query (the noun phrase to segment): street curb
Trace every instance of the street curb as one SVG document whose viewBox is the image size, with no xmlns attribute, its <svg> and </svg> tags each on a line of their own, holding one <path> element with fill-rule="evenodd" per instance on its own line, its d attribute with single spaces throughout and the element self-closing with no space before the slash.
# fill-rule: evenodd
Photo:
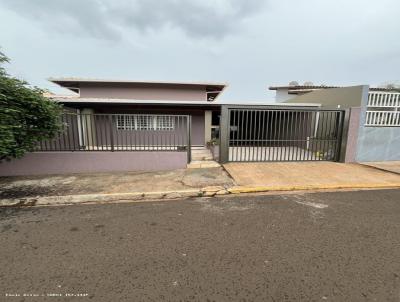
<svg viewBox="0 0 400 302">
<path fill-rule="evenodd" d="M 221 186 L 211 186 L 199 189 L 193 189 L 174 191 L 146 192 L 117 193 L 99 194 L 66 195 L 64 196 L 41 196 L 10 199 L 0 199 L 0 207 L 30 206 L 41 205 L 62 205 L 88 203 L 102 203 L 122 201 L 141 202 L 149 200 L 171 200 L 184 198 L 203 197 L 211 197 L 217 195 L 229 194 L 228 190 Z"/>
<path fill-rule="evenodd" d="M 134 202 L 141 202 L 159 200 L 174 200 L 183 198 L 204 197 L 210 197 L 230 194 L 251 193 L 289 191 L 298 191 L 331 189 L 367 189 L 400 188 L 400 183 L 396 184 L 365 184 L 343 185 L 320 185 L 298 186 L 234 186 L 227 188 L 220 186 L 211 186 L 199 189 L 194 189 L 175 191 L 151 192 L 114 193 L 104 194 L 93 194 L 77 195 L 32 197 L 9 199 L 0 199 L 0 207 L 34 206 L 37 205 L 41 206 L 50 205 L 65 205 L 89 203 L 108 203 L 125 201 Z"/>
<path fill-rule="evenodd" d="M 97 202 L 102 203 L 106 202 L 127 201 L 142 201 L 158 199 L 173 199 L 202 196 L 202 191 L 199 189 L 191 189 L 189 190 L 174 191 L 154 192 L 143 192 L 121 193 L 95 194 L 74 195 L 58 196 L 43 196 L 12 199 L 4 199 L 0 200 L 0 206 L 22 206 L 45 205 L 52 205 L 73 204 Z"/>
<path fill-rule="evenodd" d="M 360 184 L 346 185 L 348 184 L 340 185 L 315 185 L 301 186 L 303 185 L 293 186 L 235 186 L 227 189 L 230 194 L 250 193 L 277 191 L 314 190 L 335 189 L 372 189 L 377 188 L 375 189 L 390 188 L 400 188 L 400 183 L 396 184 Z"/>
</svg>

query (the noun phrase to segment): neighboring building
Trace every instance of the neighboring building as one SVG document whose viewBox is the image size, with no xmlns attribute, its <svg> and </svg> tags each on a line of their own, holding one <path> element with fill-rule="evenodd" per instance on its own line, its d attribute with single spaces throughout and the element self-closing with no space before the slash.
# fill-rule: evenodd
<svg viewBox="0 0 400 302">
<path fill-rule="evenodd" d="M 356 140 L 354 160 L 359 162 L 368 161 L 400 160 L 400 89 L 390 88 L 375 88 L 364 86 L 363 95 L 360 96 L 359 89 L 360 86 L 348 87 L 290 85 L 288 86 L 273 86 L 268 89 L 276 91 L 276 100 L 287 104 L 306 103 L 317 103 L 322 107 L 345 108 L 349 108 L 357 121 L 353 120 L 359 128 L 352 138 Z"/>
<path fill-rule="evenodd" d="M 326 85 L 284 85 L 282 86 L 270 86 L 268 90 L 272 90 L 276 92 L 275 99 L 277 103 L 286 102 L 290 102 L 290 100 L 302 95 L 312 92 L 325 89 L 339 88 L 343 88 L 345 87 Z M 394 93 L 399 92 L 400 94 L 400 89 L 394 88 L 384 88 L 370 87 L 369 90 L 371 92 L 378 93 L 380 92 L 385 93 L 389 92 L 390 93 Z"/>
</svg>

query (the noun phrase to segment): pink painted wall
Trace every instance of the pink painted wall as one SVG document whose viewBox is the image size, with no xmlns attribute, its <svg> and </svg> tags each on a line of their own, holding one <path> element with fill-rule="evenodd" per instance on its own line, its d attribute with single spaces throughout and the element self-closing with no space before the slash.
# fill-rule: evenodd
<svg viewBox="0 0 400 302">
<path fill-rule="evenodd" d="M 352 107 L 354 108 L 350 108 L 350 114 L 348 124 L 348 129 L 346 141 L 346 146 L 345 157 L 344 159 L 346 163 L 355 162 L 356 162 L 357 150 L 359 131 L 360 120 L 361 108 L 359 107 Z"/>
<path fill-rule="evenodd" d="M 206 86 L 194 86 L 196 85 L 185 87 L 171 85 L 167 87 L 163 86 L 139 84 L 119 83 L 80 83 L 80 98 L 106 98 L 127 99 L 150 100 L 171 100 L 194 101 L 207 101 Z"/>
<path fill-rule="evenodd" d="M 139 152 L 78 152 L 37 152 L 26 154 L 23 158 L 14 160 L 7 162 L 0 163 L 0 176 L 34 175 L 57 174 L 79 173 L 102 172 L 152 171 L 159 171 L 186 168 L 187 162 L 187 152 Z"/>
</svg>

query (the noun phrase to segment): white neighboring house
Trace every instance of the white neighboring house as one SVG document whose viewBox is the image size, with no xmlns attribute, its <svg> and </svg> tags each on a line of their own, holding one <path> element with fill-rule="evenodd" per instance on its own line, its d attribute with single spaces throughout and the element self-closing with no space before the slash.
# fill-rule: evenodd
<svg viewBox="0 0 400 302">
<path fill-rule="evenodd" d="M 382 88 L 370 87 L 369 90 L 368 104 L 366 110 L 365 126 L 388 127 L 393 127 L 400 126 L 400 89 L 392 88 Z M 285 86 L 272 86 L 268 89 L 276 91 L 275 101 L 278 103 L 284 103 L 299 96 L 315 91 L 323 89 L 340 88 L 339 86 L 315 85 L 289 85 Z"/>
</svg>

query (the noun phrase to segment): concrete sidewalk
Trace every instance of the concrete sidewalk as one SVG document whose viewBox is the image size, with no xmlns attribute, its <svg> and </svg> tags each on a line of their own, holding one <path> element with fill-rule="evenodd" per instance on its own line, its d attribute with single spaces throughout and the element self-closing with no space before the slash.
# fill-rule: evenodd
<svg viewBox="0 0 400 302">
<path fill-rule="evenodd" d="M 293 162 L 289 163 L 278 162 L 274 163 L 229 163 L 224 165 L 225 168 L 239 186 L 230 189 L 231 193 L 244 192 L 252 192 L 274 190 L 293 190 L 316 189 L 364 188 L 387 188 L 400 187 L 400 175 L 396 175 L 358 164 L 348 164 L 328 162 Z"/>
<path fill-rule="evenodd" d="M 53 204 L 112 201 L 123 200 L 168 199 L 187 197 L 208 196 L 225 192 L 227 188 L 231 187 L 235 184 L 222 167 L 214 168 L 184 169 L 171 171 L 153 172 L 107 173 L 76 174 L 21 177 L 0 177 L 0 205 L 16 205 Z"/>
<path fill-rule="evenodd" d="M 369 166 L 377 169 L 394 173 L 400 174 L 400 161 L 386 161 L 382 162 L 362 162 L 363 165 Z"/>
<path fill-rule="evenodd" d="M 357 164 L 347 164 L 327 162 L 298 162 L 284 163 L 231 163 L 224 165 L 228 173 L 221 167 L 214 168 L 185 169 L 172 171 L 137 173 L 104 173 L 22 177 L 6 177 L 0 178 L 0 206 L 43 205 L 136 201 L 185 198 L 190 197 L 208 197 L 216 195 L 263 192 L 272 191 L 357 189 L 378 188 L 400 188 L 400 175 Z M 229 177 L 228 172 L 233 178 Z"/>
</svg>

